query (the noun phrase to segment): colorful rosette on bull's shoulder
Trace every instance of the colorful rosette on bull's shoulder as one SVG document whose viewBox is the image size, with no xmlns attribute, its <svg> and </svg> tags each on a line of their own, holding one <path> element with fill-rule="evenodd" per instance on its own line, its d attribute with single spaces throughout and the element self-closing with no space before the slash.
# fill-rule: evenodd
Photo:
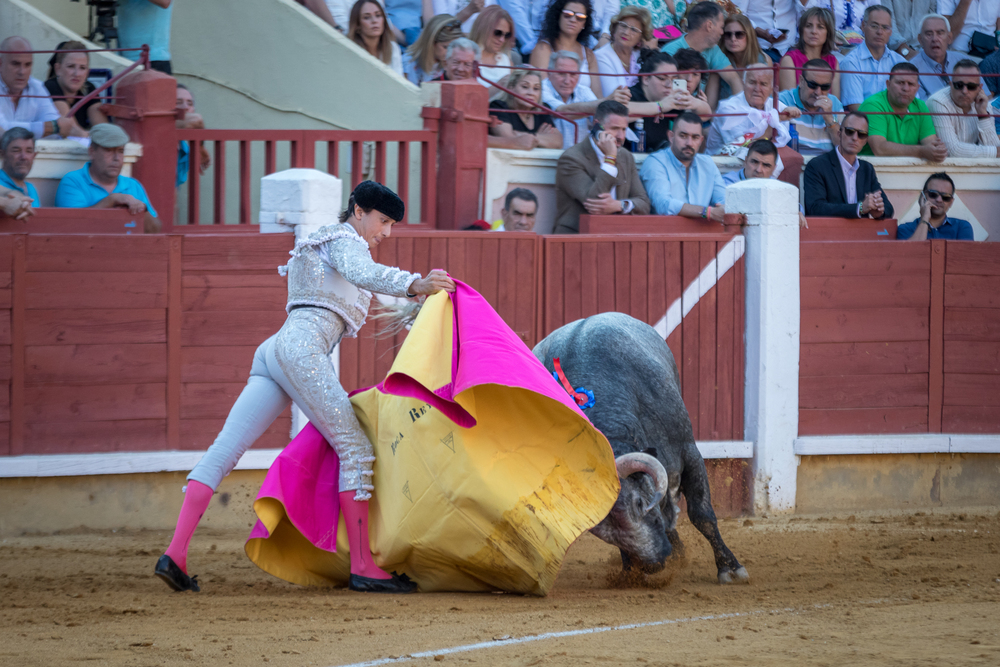
<svg viewBox="0 0 1000 667">
<path fill-rule="evenodd" d="M 620 490 L 614 457 L 607 441 L 590 423 L 573 400 L 479 294 L 459 282 L 454 296 L 441 293 L 428 298 L 382 385 L 355 393 L 351 399 L 360 422 L 374 445 L 376 457 L 370 524 L 372 549 L 380 567 L 409 575 L 425 591 L 505 591 L 544 595 L 553 584 L 570 543 L 609 514 Z M 350 574 L 346 533 L 338 528 L 336 455 L 314 428 L 307 427 L 275 461 L 254 505 L 259 520 L 245 546 L 249 558 L 265 571 L 296 584 L 345 585 Z"/>
</svg>

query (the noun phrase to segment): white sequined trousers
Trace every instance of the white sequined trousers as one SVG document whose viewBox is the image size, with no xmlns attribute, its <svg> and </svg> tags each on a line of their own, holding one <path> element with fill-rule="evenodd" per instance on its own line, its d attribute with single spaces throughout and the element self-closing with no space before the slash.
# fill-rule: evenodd
<svg viewBox="0 0 1000 667">
<path fill-rule="evenodd" d="M 187 478 L 215 489 L 248 449 L 293 400 L 334 449 L 340 460 L 339 491 L 357 490 L 357 500 L 370 499 L 372 468 L 374 460 L 373 448 L 358 422 L 346 392 L 340 383 L 329 355 L 344 335 L 345 323 L 341 317 L 326 308 L 300 307 L 292 310 L 279 332 L 260 345 L 255 354 L 249 380 L 233 407 L 219 436 Z"/>
</svg>

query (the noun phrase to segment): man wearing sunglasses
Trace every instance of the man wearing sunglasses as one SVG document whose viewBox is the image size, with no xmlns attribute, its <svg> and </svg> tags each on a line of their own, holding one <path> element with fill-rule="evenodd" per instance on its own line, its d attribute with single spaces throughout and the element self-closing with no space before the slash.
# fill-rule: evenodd
<svg viewBox="0 0 1000 667">
<path fill-rule="evenodd" d="M 806 165 L 803 178 L 804 201 L 806 216 L 813 216 L 847 218 L 893 218 L 894 208 L 879 183 L 873 165 L 857 157 L 868 139 L 869 119 L 865 114 L 858 112 L 848 112 L 842 120 L 838 137 L 838 145 L 834 150 L 814 158 Z"/>
<path fill-rule="evenodd" d="M 946 146 L 950 157 L 1000 158 L 1000 143 L 990 111 L 989 96 L 982 85 L 979 66 L 970 59 L 964 59 L 955 64 L 950 85 L 939 90 L 927 100 L 928 107 L 933 113 L 952 114 L 966 114 L 962 116 L 934 116 L 933 121 L 937 134 Z"/>
<path fill-rule="evenodd" d="M 920 207 L 920 216 L 917 220 L 899 225 L 897 229 L 897 240 L 923 241 L 928 239 L 974 240 L 973 229 L 968 221 L 948 217 L 947 214 L 954 200 L 955 187 L 952 179 L 944 172 L 932 174 L 926 181 L 919 199 Z"/>
<path fill-rule="evenodd" d="M 919 81 L 917 68 L 908 61 L 893 66 L 885 90 L 869 97 L 858 110 L 870 114 L 869 142 L 862 155 L 918 157 L 931 162 L 942 162 L 947 156 L 947 146 L 938 138 L 926 103 L 916 98 Z"/>
<path fill-rule="evenodd" d="M 808 112 L 790 122 L 795 124 L 799 139 L 798 150 L 803 156 L 816 156 L 831 151 L 839 133 L 839 112 L 843 112 L 843 106 L 838 98 L 830 92 L 835 74 L 828 62 L 820 59 L 806 61 L 802 75 L 796 88 L 782 91 L 779 95 L 779 101 L 784 104 Z"/>
</svg>

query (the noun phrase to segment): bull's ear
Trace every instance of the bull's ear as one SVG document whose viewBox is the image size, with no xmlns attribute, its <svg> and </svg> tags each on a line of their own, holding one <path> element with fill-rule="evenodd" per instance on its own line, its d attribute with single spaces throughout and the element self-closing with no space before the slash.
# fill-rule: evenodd
<svg viewBox="0 0 1000 667">
<path fill-rule="evenodd" d="M 645 453 L 655 458 L 657 457 L 657 451 L 655 448 L 651 447 L 644 450 L 644 454 Z"/>
</svg>

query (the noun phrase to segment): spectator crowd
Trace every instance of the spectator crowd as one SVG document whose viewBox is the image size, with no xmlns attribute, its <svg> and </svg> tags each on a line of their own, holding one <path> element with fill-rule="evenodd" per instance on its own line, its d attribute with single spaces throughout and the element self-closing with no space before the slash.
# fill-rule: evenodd
<svg viewBox="0 0 1000 667">
<path fill-rule="evenodd" d="M 891 217 L 892 207 L 864 155 L 914 157 L 937 163 L 948 157 L 1000 157 L 994 96 L 1000 88 L 997 78 L 981 76 L 1000 72 L 1000 0 L 506 0 L 299 0 L 306 7 L 398 75 L 418 85 L 436 81 L 474 80 L 489 90 L 491 119 L 490 147 L 564 149 L 557 168 L 557 232 L 576 232 L 580 214 L 663 214 L 722 220 L 725 185 L 739 179 L 798 174 L 807 157 L 802 198 L 806 215 Z M 44 82 L 32 77 L 33 47 L 22 37 L 7 37 L 0 46 L 1 202 L 7 214 L 23 218 L 39 201 L 26 177 L 33 159 L 35 139 L 70 136 L 89 142 L 89 163 L 64 177 L 56 198 L 56 206 L 121 207 L 144 217 L 147 230 L 157 229 L 156 214 L 141 184 L 120 174 L 127 134 L 107 119 L 97 98 L 79 104 L 93 90 L 87 50 L 78 41 L 59 44 Z M 170 0 L 125 0 L 118 9 L 121 47 L 149 44 L 152 68 L 170 73 Z M 919 226 L 912 238 L 947 234 L 945 197 L 955 195 L 949 178 L 936 178 L 922 191 L 929 231 Z M 178 87 L 179 127 L 204 127 L 189 91 Z M 504 229 L 521 229 L 537 201 L 521 198 L 507 201 L 504 211 L 519 210 L 517 224 L 504 222 Z M 710 155 L 729 155 L 743 161 L 743 168 L 723 178 Z M 178 185 L 189 177 L 192 159 L 183 141 L 178 149 Z M 211 161 L 207 153 L 196 156 L 195 167 L 203 171 Z M 632 154 L 649 153 L 639 170 Z"/>
</svg>

